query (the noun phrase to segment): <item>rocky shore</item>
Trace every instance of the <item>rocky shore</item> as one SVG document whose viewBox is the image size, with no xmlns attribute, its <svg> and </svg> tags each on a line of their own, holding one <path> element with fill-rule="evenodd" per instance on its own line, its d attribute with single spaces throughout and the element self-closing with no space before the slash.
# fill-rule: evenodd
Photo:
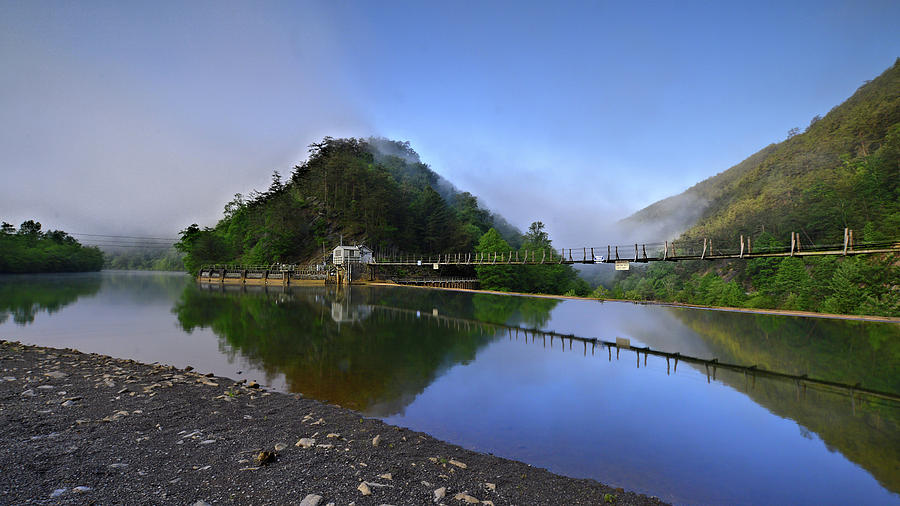
<svg viewBox="0 0 900 506">
<path fill-rule="evenodd" d="M 609 487 L 592 480 L 566 478 L 523 463 L 469 451 L 423 434 L 365 418 L 349 410 L 293 395 L 263 391 L 258 385 L 157 364 L 150 365 L 67 349 L 53 349 L 0 341 L 0 504 L 206 504 L 229 503 L 326 505 L 411 504 L 659 504 L 657 499 Z"/>
</svg>

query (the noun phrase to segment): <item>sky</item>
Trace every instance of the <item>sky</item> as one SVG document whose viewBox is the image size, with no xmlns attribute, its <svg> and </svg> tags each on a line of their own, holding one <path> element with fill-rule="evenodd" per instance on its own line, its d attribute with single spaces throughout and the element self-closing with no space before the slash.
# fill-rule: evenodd
<svg viewBox="0 0 900 506">
<path fill-rule="evenodd" d="M 900 54 L 900 1 L 804 2 L 397 2 L 393 1 L 215 2 L 0 1 L 0 219 L 15 224 L 34 218 L 47 228 L 79 233 L 172 237 L 192 223 L 213 226 L 233 194 L 267 188 L 273 169 L 285 174 L 306 158 L 308 145 L 325 137 L 383 137 L 408 141 L 431 168 L 524 230 L 532 221 L 543 220 L 558 248 L 611 243 L 609 224 L 726 169 L 842 102 L 864 83 L 889 68 Z"/>
</svg>

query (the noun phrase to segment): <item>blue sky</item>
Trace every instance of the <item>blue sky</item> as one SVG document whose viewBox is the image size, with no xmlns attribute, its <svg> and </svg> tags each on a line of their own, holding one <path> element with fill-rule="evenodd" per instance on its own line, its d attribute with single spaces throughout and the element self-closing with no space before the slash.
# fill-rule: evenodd
<svg viewBox="0 0 900 506">
<path fill-rule="evenodd" d="M 533 220 L 545 221 L 558 247 L 608 243 L 606 224 L 728 168 L 846 99 L 862 84 L 888 68 L 900 54 L 900 2 L 546 2 L 62 2 L 0 1 L 0 107 L 6 120 L 0 126 L 0 219 L 16 223 L 34 216 L 49 227 L 81 232 L 171 235 L 193 222 L 212 226 L 232 194 L 266 187 L 272 170 L 286 171 L 305 158 L 306 146 L 324 136 L 379 136 L 409 141 L 432 168 L 524 229 Z"/>
</svg>

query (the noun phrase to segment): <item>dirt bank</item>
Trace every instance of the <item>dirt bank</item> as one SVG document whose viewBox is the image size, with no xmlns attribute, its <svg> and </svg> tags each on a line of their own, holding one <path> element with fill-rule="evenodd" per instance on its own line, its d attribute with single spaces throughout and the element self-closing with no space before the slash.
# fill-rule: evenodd
<svg viewBox="0 0 900 506">
<path fill-rule="evenodd" d="M 658 500 L 587 480 L 567 478 L 518 462 L 466 450 L 423 434 L 362 417 L 353 411 L 288 394 L 264 392 L 254 385 L 159 365 L 150 365 L 93 354 L 0 342 L 0 504 L 117 503 L 195 504 L 198 500 L 206 503 L 339 505 L 398 504 L 659 504 Z"/>
</svg>

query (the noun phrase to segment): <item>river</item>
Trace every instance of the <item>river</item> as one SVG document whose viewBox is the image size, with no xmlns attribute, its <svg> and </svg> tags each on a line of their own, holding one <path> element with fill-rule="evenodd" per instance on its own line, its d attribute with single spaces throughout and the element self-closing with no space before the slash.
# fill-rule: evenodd
<svg viewBox="0 0 900 506">
<path fill-rule="evenodd" d="M 629 339 L 632 345 L 842 383 L 900 395 L 900 324 L 738 313 L 624 303 L 498 295 L 398 287 L 252 287 L 201 285 L 182 273 L 106 272 L 81 274 L 0 276 L 0 338 L 175 365 L 235 378 L 254 379 L 277 390 L 296 393 L 337 404 L 468 448 L 526 462 L 571 477 L 586 477 L 681 504 L 810 503 L 900 504 L 900 403 L 832 388 L 719 369 L 711 378 L 704 366 L 683 362 L 674 367 L 663 358 L 535 333 L 535 329 L 601 340 Z"/>
</svg>

